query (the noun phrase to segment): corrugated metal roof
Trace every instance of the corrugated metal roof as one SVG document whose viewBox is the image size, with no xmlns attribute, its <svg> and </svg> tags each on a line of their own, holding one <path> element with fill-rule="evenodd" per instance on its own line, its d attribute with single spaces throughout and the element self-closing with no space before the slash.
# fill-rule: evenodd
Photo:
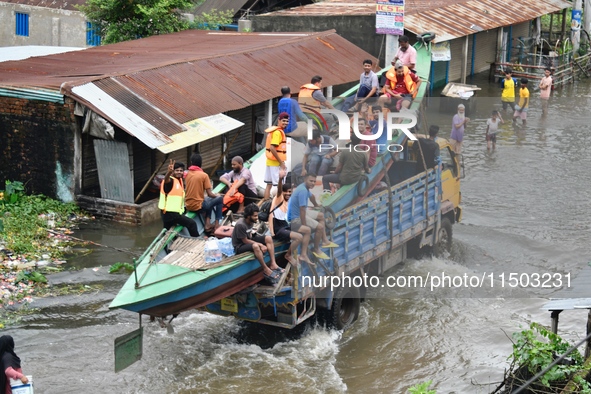
<svg viewBox="0 0 591 394">
<path fill-rule="evenodd" d="M 437 36 L 435 42 L 445 41 L 475 33 L 479 28 L 486 30 L 515 24 L 570 7 L 570 3 L 560 0 L 409 0 L 405 0 L 404 26 L 406 30 L 419 34 L 427 32 L 435 32 Z M 259 15 L 256 17 L 275 16 L 297 17 L 306 16 L 359 16 L 375 14 L 375 1 L 369 0 L 326 0 L 312 4 Z M 475 26 L 476 30 L 470 27 Z"/>
<path fill-rule="evenodd" d="M 3 3 L 17 4 L 24 5 L 41 7 L 57 9 L 62 9 L 74 11 L 78 11 L 75 5 L 84 5 L 86 2 L 86 0 L 2 0 Z"/>
<path fill-rule="evenodd" d="M 376 0 L 324 0 L 308 5 L 291 8 L 258 15 L 259 16 L 273 16 L 280 15 L 296 17 L 297 16 L 312 16 L 365 15 L 375 15 L 376 9 Z M 405 16 L 422 11 L 445 6 L 451 3 L 458 3 L 470 0 L 405 0 Z"/>
<path fill-rule="evenodd" d="M 473 0 L 452 4 L 444 5 L 437 8 L 410 13 L 404 17 L 404 28 L 418 34 L 426 32 L 433 32 L 437 34 L 435 42 L 441 42 L 472 34 L 482 30 L 486 31 L 492 29 L 524 22 L 543 15 L 558 11 L 571 6 L 568 2 L 560 0 Z"/>
<path fill-rule="evenodd" d="M 295 91 L 315 75 L 323 76 L 325 86 L 337 85 L 357 80 L 362 70 L 358 61 L 368 58 L 378 62 L 374 57 L 332 31 L 316 33 L 242 33 L 201 31 L 191 30 L 177 33 L 91 48 L 80 51 L 10 62 L 0 62 L 0 87 L 25 87 L 59 89 L 64 95 L 71 96 L 153 148 L 171 142 L 169 137 L 185 130 L 183 124 L 202 117 L 247 107 L 280 96 L 280 86 L 288 85 Z"/>
</svg>

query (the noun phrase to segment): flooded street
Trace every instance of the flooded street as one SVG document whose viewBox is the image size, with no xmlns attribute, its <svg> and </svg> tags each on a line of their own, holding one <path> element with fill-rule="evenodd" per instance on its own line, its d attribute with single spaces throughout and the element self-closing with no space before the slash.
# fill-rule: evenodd
<svg viewBox="0 0 591 394">
<path fill-rule="evenodd" d="M 74 296 L 35 300 L 30 306 L 41 311 L 23 318 L 20 324 L 2 331 L 15 337 L 17 354 L 22 358 L 24 371 L 34 377 L 37 393 L 243 393 L 247 392 L 358 393 L 404 393 L 411 385 L 431 380 L 438 393 L 489 393 L 499 384 L 512 349 L 508 336 L 535 321 L 549 325 L 549 312 L 539 309 L 557 293 L 552 289 L 518 293 L 497 287 L 486 292 L 475 289 L 451 289 L 431 294 L 413 289 L 388 289 L 363 303 L 359 320 L 345 333 L 312 326 L 288 333 L 265 327 L 242 324 L 235 320 L 202 313 L 183 313 L 174 321 L 175 335 L 144 319 L 143 359 L 121 372 L 114 374 L 113 339 L 137 328 L 138 315 L 124 311 L 110 311 L 106 308 L 128 275 L 109 275 L 107 267 L 116 262 L 132 262 L 129 254 L 97 247 L 92 254 L 72 260 L 71 266 L 81 270 L 56 274 L 52 281 L 103 285 L 103 291 Z M 498 136 L 496 152 L 487 152 L 484 133 L 491 110 L 500 108 L 500 89 L 483 78 L 472 81 L 479 86 L 477 110 L 467 128 L 464 145 L 465 178 L 462 182 L 463 223 L 454 226 L 454 249 L 450 258 L 411 260 L 392 269 L 391 275 L 424 275 L 428 272 L 454 275 L 492 273 L 570 273 L 573 280 L 583 269 L 588 268 L 591 207 L 589 196 L 591 157 L 591 83 L 583 80 L 554 92 L 547 119 L 542 119 L 537 89 L 533 89 L 527 127 L 523 129 L 511 126 L 511 111 L 504 115 L 505 121 Z M 116 227 L 94 222 L 75 236 L 140 254 L 160 230 L 160 223 L 141 228 Z M 559 333 L 572 342 L 584 337 L 587 311 L 565 311 L 560 317 Z M 441 125 L 440 136 L 449 137 L 452 114 L 438 114 L 438 98 L 431 98 L 427 122 Z"/>
</svg>

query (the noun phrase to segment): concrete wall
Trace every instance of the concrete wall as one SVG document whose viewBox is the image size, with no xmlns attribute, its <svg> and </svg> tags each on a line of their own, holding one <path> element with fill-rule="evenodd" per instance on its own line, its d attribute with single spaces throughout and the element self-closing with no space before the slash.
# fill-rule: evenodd
<svg viewBox="0 0 591 394">
<path fill-rule="evenodd" d="M 55 46 L 86 47 L 86 19 L 82 12 L 0 2 L 0 42 L 0 46 L 17 46 L 32 45 Z M 16 12 L 29 14 L 29 37 L 16 35 Z"/>
<path fill-rule="evenodd" d="M 385 36 L 380 34 L 375 34 L 375 15 L 357 16 L 298 16 L 268 15 L 258 15 L 253 17 L 253 31 L 258 32 L 317 32 L 335 29 L 339 35 L 376 57 L 380 59 L 380 66 L 384 68 L 384 50 L 380 55 L 380 49 Z M 360 65 L 360 74 L 363 70 L 361 64 L 364 59 L 359 59 Z"/>
<path fill-rule="evenodd" d="M 26 184 L 27 193 L 39 193 L 68 202 L 73 201 L 77 190 L 76 147 L 77 135 L 77 126 L 73 110 L 74 106 L 73 101 L 67 100 L 65 104 L 53 103 L 45 101 L 4 97 L 0 97 L 0 146 L 2 150 L 0 156 L 0 189 L 6 180 L 20 181 Z"/>
</svg>

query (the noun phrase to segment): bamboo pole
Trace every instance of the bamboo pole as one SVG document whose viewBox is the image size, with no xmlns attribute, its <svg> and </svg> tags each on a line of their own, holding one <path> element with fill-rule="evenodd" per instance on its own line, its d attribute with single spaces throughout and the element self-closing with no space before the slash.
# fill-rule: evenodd
<svg viewBox="0 0 591 394">
<path fill-rule="evenodd" d="M 137 196 L 134 201 L 134 203 L 137 203 L 154 178 L 158 173 L 166 161 L 168 160 L 169 154 L 166 154 L 161 164 L 153 173 L 142 189 Z"/>
</svg>

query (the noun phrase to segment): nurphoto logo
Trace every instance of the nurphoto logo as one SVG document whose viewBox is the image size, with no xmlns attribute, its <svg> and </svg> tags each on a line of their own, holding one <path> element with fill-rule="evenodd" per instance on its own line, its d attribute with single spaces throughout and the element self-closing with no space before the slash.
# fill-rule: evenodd
<svg viewBox="0 0 591 394">
<path fill-rule="evenodd" d="M 415 113 L 388 113 L 387 122 L 384 122 L 384 116 L 381 112 L 377 121 L 377 132 L 374 134 L 363 134 L 358 125 L 359 113 L 355 112 L 353 116 L 353 120 L 352 125 L 347 114 L 339 110 L 333 109 L 321 109 L 320 113 L 324 115 L 329 114 L 334 115 L 338 121 L 339 129 L 338 139 L 347 141 L 351 138 L 350 127 L 361 141 L 374 141 L 379 139 L 385 131 L 387 134 L 387 141 L 391 141 L 393 137 L 393 130 L 397 129 L 403 132 L 412 141 L 418 140 L 409 129 L 417 125 L 417 119 Z M 333 146 L 330 144 L 321 144 L 319 148 L 321 150 L 343 149 L 359 151 L 368 151 L 371 147 L 367 144 L 361 144 L 354 146 L 345 147 Z M 403 150 L 403 146 L 399 144 L 371 144 L 377 146 L 378 151 L 400 152 Z M 309 119 L 307 125 L 308 140 L 313 140 L 313 120 Z M 386 123 L 386 130 L 384 130 L 384 123 Z M 410 122 L 405 123 L 409 118 Z"/>
</svg>

